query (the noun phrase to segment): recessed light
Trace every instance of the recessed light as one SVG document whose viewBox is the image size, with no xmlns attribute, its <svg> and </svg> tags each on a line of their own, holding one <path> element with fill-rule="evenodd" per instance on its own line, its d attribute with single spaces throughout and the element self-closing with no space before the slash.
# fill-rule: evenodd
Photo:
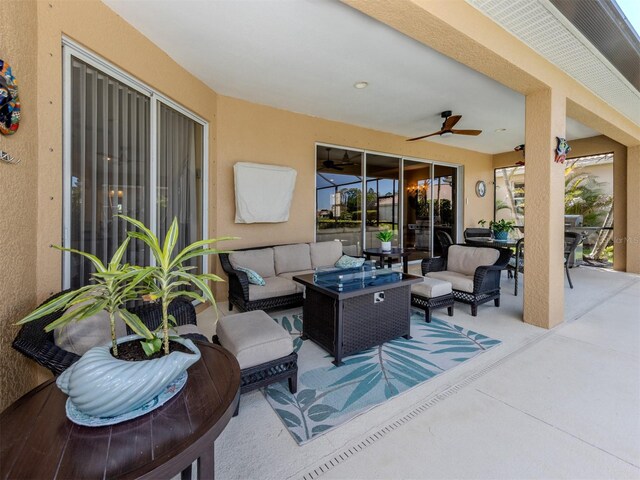
<svg viewBox="0 0 640 480">
<path fill-rule="evenodd" d="M 507 131 L 507 129 L 505 128 L 499 128 L 494 131 L 497 133 L 501 133 Z"/>
<path fill-rule="evenodd" d="M 357 89 L 363 89 L 367 87 L 368 86 L 368 82 L 364 81 L 359 81 L 361 82 L 355 82 L 353 86 Z"/>
</svg>

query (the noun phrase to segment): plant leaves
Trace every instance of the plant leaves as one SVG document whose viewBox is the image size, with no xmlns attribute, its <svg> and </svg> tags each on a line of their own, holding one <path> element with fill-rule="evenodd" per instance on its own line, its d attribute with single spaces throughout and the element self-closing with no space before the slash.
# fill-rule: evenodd
<svg viewBox="0 0 640 480">
<path fill-rule="evenodd" d="M 369 364 L 358 367 L 354 370 L 333 383 L 329 386 L 334 386 L 354 380 L 358 378 L 367 374 L 377 367 L 377 364 Z"/>
<path fill-rule="evenodd" d="M 343 411 L 345 409 L 368 393 L 372 389 L 377 385 L 382 378 L 382 372 L 376 372 L 369 375 L 361 382 L 357 386 L 348 398 L 343 407 Z"/>
<path fill-rule="evenodd" d="M 312 436 L 314 436 L 325 431 L 330 429 L 334 427 L 330 425 L 317 425 L 312 428 Z"/>
<path fill-rule="evenodd" d="M 281 409 L 274 409 L 282 419 L 287 427 L 291 427 L 300 426 L 302 422 L 300 418 L 296 415 L 288 411 Z"/>
<path fill-rule="evenodd" d="M 292 403 L 292 400 L 290 396 L 280 391 L 275 388 L 270 387 L 266 389 L 266 391 L 270 398 L 276 402 L 282 405 L 288 405 Z"/>
<path fill-rule="evenodd" d="M 338 410 L 330 405 L 318 404 L 319 405 L 314 405 L 309 408 L 307 415 L 310 419 L 316 422 L 322 421 L 326 419 L 334 413 L 338 412 Z"/>
<path fill-rule="evenodd" d="M 316 397 L 316 390 L 312 389 L 305 389 L 300 392 L 295 396 L 299 404 L 304 408 L 314 401 Z"/>
</svg>

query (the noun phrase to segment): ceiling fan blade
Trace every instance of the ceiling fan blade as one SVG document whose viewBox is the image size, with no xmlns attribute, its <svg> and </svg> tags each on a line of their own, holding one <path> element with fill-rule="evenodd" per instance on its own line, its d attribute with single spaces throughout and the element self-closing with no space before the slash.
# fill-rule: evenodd
<svg viewBox="0 0 640 480">
<path fill-rule="evenodd" d="M 482 130 L 452 130 L 452 133 L 456 134 L 465 135 L 469 135 L 476 136 L 482 133 Z"/>
<path fill-rule="evenodd" d="M 437 135 L 438 135 L 443 131 L 439 131 L 430 134 L 418 137 L 408 139 L 405 141 L 414 141 L 418 140 L 432 136 Z"/>
<path fill-rule="evenodd" d="M 455 115 L 449 117 L 444 121 L 442 130 L 451 130 L 460 120 L 462 116 L 460 115 Z"/>
</svg>

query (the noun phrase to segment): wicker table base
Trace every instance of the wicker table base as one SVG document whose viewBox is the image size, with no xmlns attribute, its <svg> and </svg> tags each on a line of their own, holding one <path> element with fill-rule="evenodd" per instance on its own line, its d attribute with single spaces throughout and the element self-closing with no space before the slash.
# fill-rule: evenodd
<svg viewBox="0 0 640 480">
<path fill-rule="evenodd" d="M 344 357 L 381 344 L 399 337 L 410 338 L 410 283 L 387 284 L 384 288 L 384 301 L 374 302 L 375 292 L 370 289 L 360 292 L 352 293 L 345 298 L 341 295 L 328 295 L 320 289 L 311 288 L 307 285 L 303 310 L 303 339 L 309 338 L 333 355 L 335 359 L 333 363 L 337 366 L 341 365 Z"/>
</svg>

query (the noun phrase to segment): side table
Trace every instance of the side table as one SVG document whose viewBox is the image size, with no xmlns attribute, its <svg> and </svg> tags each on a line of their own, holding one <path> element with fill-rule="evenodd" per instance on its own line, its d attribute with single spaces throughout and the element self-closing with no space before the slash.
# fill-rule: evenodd
<svg viewBox="0 0 640 480">
<path fill-rule="evenodd" d="M 0 414 L 0 479 L 17 478 L 58 479 L 74 478 L 93 479 L 103 478 L 142 479 L 170 478 L 182 472 L 182 479 L 191 478 L 191 463 L 198 459 L 197 475 L 202 479 L 214 479 L 214 442 L 231 419 L 239 399 L 240 369 L 234 356 L 219 346 L 196 341 L 202 355 L 201 359 L 188 370 L 188 380 L 183 390 L 166 404 L 146 415 L 117 425 L 101 427 L 87 427 L 76 425 L 66 418 L 65 405 L 67 398 L 51 380 L 30 391 Z"/>
<path fill-rule="evenodd" d="M 368 261 L 372 257 L 379 257 L 379 267 L 383 269 L 385 260 L 390 269 L 391 267 L 393 259 L 401 259 L 403 266 L 403 273 L 408 273 L 408 264 L 409 256 L 414 251 L 396 247 L 392 247 L 390 251 L 384 251 L 380 248 L 369 248 L 362 251 Z"/>
</svg>

